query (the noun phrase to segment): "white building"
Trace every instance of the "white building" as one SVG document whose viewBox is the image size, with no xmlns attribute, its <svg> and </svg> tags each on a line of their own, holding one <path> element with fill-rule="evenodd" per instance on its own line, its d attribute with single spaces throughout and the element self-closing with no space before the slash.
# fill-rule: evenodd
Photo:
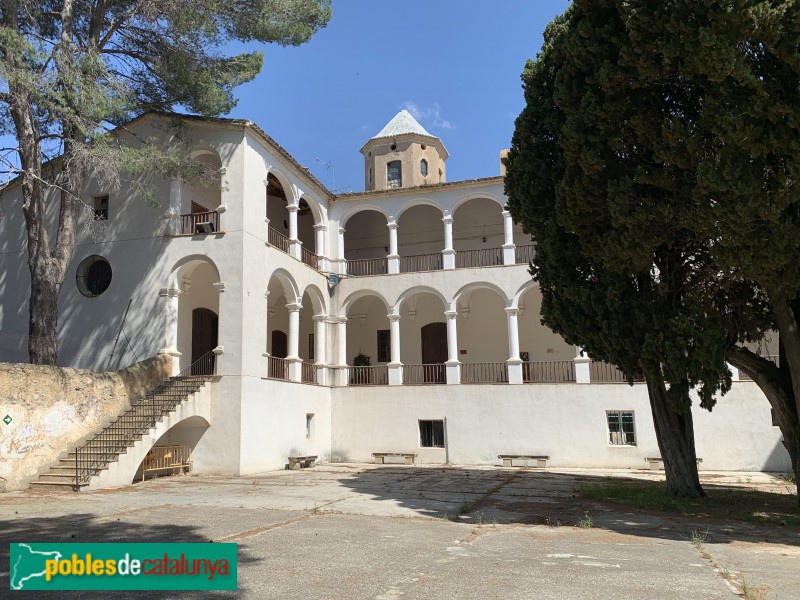
<svg viewBox="0 0 800 600">
<path fill-rule="evenodd" d="M 254 123 L 242 120 L 184 117 L 194 156 L 220 170 L 220 185 L 196 187 L 176 181 L 157 182 L 160 208 L 149 207 L 128 190 L 103 190 L 95 179 L 88 181 L 83 199 L 104 225 L 100 232 L 82 231 L 60 298 L 60 359 L 63 365 L 95 369 L 115 369 L 163 352 L 173 355 L 176 374 L 213 349 L 219 381 L 212 384 L 211 419 L 192 419 L 173 428 L 159 443 L 190 443 L 196 472 L 244 474 L 283 468 L 289 455 L 319 455 L 321 460 L 371 461 L 373 452 L 414 452 L 423 463 L 499 464 L 498 454 L 549 455 L 548 466 L 641 468 L 658 452 L 645 385 L 625 385 L 614 367 L 590 361 L 539 322 L 540 293 L 527 271 L 533 244 L 506 212 L 502 176 L 446 183 L 447 149 L 404 110 L 360 150 L 365 159 L 365 192 L 334 195 Z M 789 462 L 766 400 L 753 383 L 741 381 L 719 402 L 713 413 L 695 411 L 697 452 L 706 470 L 787 470 Z M 29 279 L 19 188 L 10 185 L 0 198 L 0 361 L 25 362 Z M 170 140 L 161 115 L 142 115 L 128 126 L 142 136 Z"/>
</svg>

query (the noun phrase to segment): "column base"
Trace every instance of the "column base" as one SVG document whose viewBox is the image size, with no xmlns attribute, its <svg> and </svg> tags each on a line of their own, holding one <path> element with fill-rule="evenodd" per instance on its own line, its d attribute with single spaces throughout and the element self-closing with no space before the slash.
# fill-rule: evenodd
<svg viewBox="0 0 800 600">
<path fill-rule="evenodd" d="M 402 363 L 390 363 L 387 365 L 388 369 L 388 385 L 402 385 L 403 381 L 403 367 Z"/>
<path fill-rule="evenodd" d="M 507 359 L 508 383 L 514 385 L 523 383 L 523 371 L 522 367 L 523 361 L 520 359 Z"/>
<path fill-rule="evenodd" d="M 289 380 L 295 382 L 300 382 L 302 379 L 302 360 L 298 357 L 287 357 L 288 366 L 288 370 Z"/>
<path fill-rule="evenodd" d="M 302 243 L 298 240 L 293 240 L 289 239 L 289 255 L 296 259 L 301 260 L 301 253 Z"/>
<path fill-rule="evenodd" d="M 387 269 L 389 274 L 395 274 L 400 273 L 400 259 L 399 255 L 396 254 L 392 255 L 387 255 Z"/>
<path fill-rule="evenodd" d="M 446 383 L 449 385 L 456 385 L 460 384 L 460 368 L 461 364 L 459 361 L 449 362 L 449 361 L 445 363 L 446 369 Z"/>
<path fill-rule="evenodd" d="M 455 257 L 456 253 L 454 249 L 446 249 L 442 251 L 443 263 L 443 270 L 451 270 L 455 269 Z"/>
<path fill-rule="evenodd" d="M 587 357 L 575 357 L 574 362 L 576 379 L 576 383 L 590 383 L 591 379 L 590 374 L 590 365 L 591 359 Z"/>
<path fill-rule="evenodd" d="M 503 265 L 512 265 L 516 264 L 515 249 L 515 244 L 505 244 L 502 246 L 503 254 Z"/>
</svg>

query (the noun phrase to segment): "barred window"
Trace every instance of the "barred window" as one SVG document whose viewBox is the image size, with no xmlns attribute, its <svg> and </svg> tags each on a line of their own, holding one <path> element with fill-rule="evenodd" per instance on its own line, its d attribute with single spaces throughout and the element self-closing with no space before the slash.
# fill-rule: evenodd
<svg viewBox="0 0 800 600">
<path fill-rule="evenodd" d="M 420 436 L 420 447 L 444 448 L 444 425 L 442 420 L 419 420 Z"/>
<path fill-rule="evenodd" d="M 607 411 L 607 417 L 609 436 L 609 445 L 625 445 L 636 446 L 635 434 L 634 411 Z"/>
</svg>

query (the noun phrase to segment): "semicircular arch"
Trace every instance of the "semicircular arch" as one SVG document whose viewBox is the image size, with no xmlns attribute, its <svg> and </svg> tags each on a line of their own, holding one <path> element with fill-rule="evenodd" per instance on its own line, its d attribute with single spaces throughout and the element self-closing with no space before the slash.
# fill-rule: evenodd
<svg viewBox="0 0 800 600">
<path fill-rule="evenodd" d="M 370 297 L 370 296 L 378 298 L 384 305 L 388 314 L 390 306 L 385 297 L 377 291 L 366 289 L 358 290 L 350 294 L 341 305 L 341 316 L 347 317 L 350 309 L 355 302 L 360 299 L 366 297 Z"/>
</svg>

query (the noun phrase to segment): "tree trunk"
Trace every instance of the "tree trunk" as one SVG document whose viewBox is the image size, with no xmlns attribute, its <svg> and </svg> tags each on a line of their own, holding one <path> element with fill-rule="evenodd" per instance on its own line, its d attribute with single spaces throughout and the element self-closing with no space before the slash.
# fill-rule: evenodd
<svg viewBox="0 0 800 600">
<path fill-rule="evenodd" d="M 706 495 L 700 483 L 697 468 L 692 415 L 688 397 L 685 407 L 676 407 L 667 395 L 666 386 L 660 373 L 646 374 L 648 391 L 658 445 L 665 468 L 667 491 L 672 494 L 688 497 L 700 497 Z"/>
<path fill-rule="evenodd" d="M 29 357 L 32 364 L 56 365 L 58 356 L 58 299 L 63 279 L 58 276 L 58 272 L 52 264 L 52 260 L 45 259 L 38 265 L 31 261 L 31 292 L 29 300 L 29 334 L 28 343 Z"/>
<path fill-rule="evenodd" d="M 736 347 L 726 353 L 726 359 L 731 364 L 748 375 L 756 383 L 767 398 L 773 410 L 781 432 L 783 436 L 783 443 L 789 455 L 798 493 L 798 504 L 800 507 L 800 422 L 797 411 L 797 403 L 794 397 L 793 387 L 790 381 L 791 371 L 788 361 L 779 367 L 772 362 L 761 357 L 743 347 Z"/>
</svg>

